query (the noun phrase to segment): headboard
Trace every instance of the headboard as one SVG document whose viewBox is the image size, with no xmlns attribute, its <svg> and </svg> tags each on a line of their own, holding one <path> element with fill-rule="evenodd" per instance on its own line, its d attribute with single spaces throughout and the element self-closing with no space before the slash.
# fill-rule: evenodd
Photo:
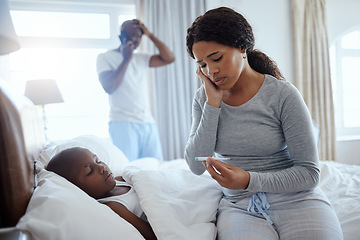
<svg viewBox="0 0 360 240">
<path fill-rule="evenodd" d="M 22 106 L 20 107 L 16 105 L 10 95 L 0 88 L 0 228 L 15 226 L 19 220 L 24 214 L 34 189 L 34 177 L 32 164 L 32 160 L 36 159 L 44 142 L 41 138 L 35 137 L 39 135 L 35 132 L 38 127 L 37 123 L 31 119 L 36 109 L 35 105 Z M 30 120 L 26 117 L 30 115 Z"/>
</svg>

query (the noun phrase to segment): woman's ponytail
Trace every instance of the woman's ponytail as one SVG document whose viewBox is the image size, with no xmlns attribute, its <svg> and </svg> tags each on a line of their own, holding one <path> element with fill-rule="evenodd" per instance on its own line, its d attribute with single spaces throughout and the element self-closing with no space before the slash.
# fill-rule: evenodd
<svg viewBox="0 0 360 240">
<path fill-rule="evenodd" d="M 252 50 L 247 52 L 248 60 L 250 67 L 256 71 L 263 74 L 267 74 L 271 75 L 280 80 L 285 80 L 285 79 L 281 73 L 275 62 L 264 53 L 258 50 Z"/>
</svg>

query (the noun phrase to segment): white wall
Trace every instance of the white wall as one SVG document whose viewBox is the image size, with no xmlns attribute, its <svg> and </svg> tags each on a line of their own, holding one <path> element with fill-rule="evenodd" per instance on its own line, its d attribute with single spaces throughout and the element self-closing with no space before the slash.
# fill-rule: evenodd
<svg viewBox="0 0 360 240">
<path fill-rule="evenodd" d="M 360 26 L 360 16 L 359 12 L 360 8 L 360 0 L 326 0 L 327 15 L 328 27 L 329 43 L 332 44 L 336 39 L 340 35 L 350 30 L 355 26 Z"/>
<path fill-rule="evenodd" d="M 231 1 L 225 0 L 206 0 L 206 8 L 210 9 L 222 6 L 226 6 L 230 7 L 244 15 L 248 22 L 252 25 L 255 37 L 255 47 L 263 52 L 276 61 L 281 71 L 288 81 L 293 82 L 292 36 L 291 19 L 291 0 L 254 0 L 250 1 L 242 0 Z M 360 4 L 360 0 L 326 0 L 328 25 L 329 41 L 330 45 L 335 40 L 337 36 L 348 30 L 355 25 L 360 25 L 360 13 L 359 15 Z M 360 165 L 360 140 L 353 140 L 349 141 L 337 141 L 337 161 Z"/>
<path fill-rule="evenodd" d="M 6 80 L 9 79 L 9 59 L 8 55 L 0 55 L 0 79 Z"/>
<path fill-rule="evenodd" d="M 292 59 L 291 19 L 290 2 L 289 0 L 253 0 L 249 1 L 243 0 L 230 1 L 226 0 L 206 0 L 206 7 L 208 10 L 216 7 L 225 6 L 232 8 L 242 14 L 247 20 L 251 26 L 252 26 L 255 38 L 255 48 L 261 50 L 277 63 L 281 72 L 288 81 L 293 82 Z"/>
</svg>

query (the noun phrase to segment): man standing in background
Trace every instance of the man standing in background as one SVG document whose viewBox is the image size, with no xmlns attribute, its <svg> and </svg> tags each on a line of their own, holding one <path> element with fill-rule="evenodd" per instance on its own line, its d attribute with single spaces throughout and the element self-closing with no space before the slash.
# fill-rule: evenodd
<svg viewBox="0 0 360 240">
<path fill-rule="evenodd" d="M 126 20 L 121 26 L 120 39 L 121 45 L 116 49 L 110 50 L 99 55 L 97 59 L 97 71 L 101 85 L 109 95 L 110 111 L 109 131 L 113 144 L 117 146 L 126 156 L 131 161 L 145 157 L 153 157 L 160 160 L 163 160 L 162 150 L 158 130 L 151 112 L 149 104 L 149 93 L 147 77 L 147 73 L 148 67 L 160 67 L 172 63 L 175 59 L 174 55 L 165 44 L 156 37 L 138 20 Z M 152 55 L 134 52 L 140 44 L 142 35 L 146 35 L 155 45 L 160 53 Z"/>
</svg>

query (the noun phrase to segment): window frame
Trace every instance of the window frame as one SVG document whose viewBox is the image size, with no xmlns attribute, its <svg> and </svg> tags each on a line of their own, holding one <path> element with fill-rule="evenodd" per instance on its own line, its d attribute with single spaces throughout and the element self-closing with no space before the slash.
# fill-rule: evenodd
<svg viewBox="0 0 360 240">
<path fill-rule="evenodd" d="M 96 3 L 95 0 L 63 0 L 59 1 L 45 0 L 17 0 L 10 0 L 9 5 L 11 11 L 32 11 L 82 13 L 109 14 L 109 39 L 99 38 L 100 39 L 91 38 L 75 38 L 39 37 L 18 36 L 22 48 L 24 49 L 28 48 L 32 49 L 41 48 L 55 48 L 78 49 L 111 49 L 119 46 L 120 42 L 118 37 L 119 33 L 119 16 L 124 15 L 136 15 L 136 8 L 134 0 L 122 0 L 120 4 L 117 0 L 104 0 L 104 2 Z M 51 131 L 48 131 L 51 141 L 55 142 L 64 140 L 62 136 L 55 135 L 51 136 Z M 51 122 L 58 122 L 57 116 L 50 118 L 52 117 L 48 114 L 47 125 L 51 126 Z M 101 132 L 101 137 L 109 137 L 107 129 Z M 91 116 L 82 114 L 84 115 L 78 115 L 75 120 L 82 119 Z M 97 116 L 91 115 L 94 121 L 96 121 Z M 107 118 L 108 114 L 103 117 Z M 55 108 L 55 105 L 50 107 Z M 65 119 L 69 117 L 66 115 Z"/>
<path fill-rule="evenodd" d="M 95 1 L 81 1 L 77 0 L 73 1 L 67 0 L 53 2 L 49 1 L 36 1 L 30 0 L 25 2 L 17 0 L 10 0 L 9 4 L 10 10 L 31 11 L 58 12 L 83 13 L 96 13 L 109 14 L 110 24 L 110 38 L 106 39 L 67 38 L 39 37 L 30 37 L 18 36 L 22 47 L 27 48 L 32 48 L 40 45 L 44 47 L 54 47 L 60 45 L 77 48 L 104 48 L 106 49 L 119 44 L 118 36 L 119 34 L 119 27 L 118 16 L 123 14 L 124 15 L 128 14 L 129 11 L 133 11 L 133 7 L 135 4 L 133 0 L 122 0 L 120 4 L 113 1 L 106 1 L 99 3 L 95 3 Z"/>
<path fill-rule="evenodd" d="M 342 107 L 344 102 L 343 91 L 343 82 L 342 78 L 343 74 L 342 63 L 343 58 L 350 57 L 355 57 L 360 58 L 360 49 L 356 49 L 342 48 L 342 44 L 341 42 L 342 38 L 352 32 L 356 31 L 360 31 L 360 25 L 352 28 L 347 31 L 342 33 L 330 46 L 329 50 L 331 53 L 331 48 L 335 48 L 334 55 L 330 54 L 330 57 L 334 64 L 331 68 L 332 73 L 332 83 L 335 88 L 333 90 L 334 99 L 335 115 L 337 141 L 358 140 L 360 139 L 360 127 L 344 127 L 344 111 Z"/>
</svg>

